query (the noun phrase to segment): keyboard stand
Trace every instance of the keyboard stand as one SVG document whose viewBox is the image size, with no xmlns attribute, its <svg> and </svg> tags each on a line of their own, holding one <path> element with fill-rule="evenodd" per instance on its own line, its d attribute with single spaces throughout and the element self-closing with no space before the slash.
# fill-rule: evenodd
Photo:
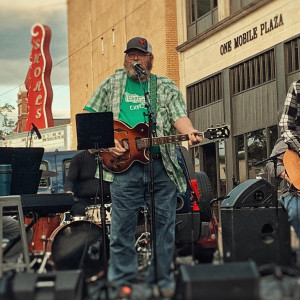
<svg viewBox="0 0 300 300">
<path fill-rule="evenodd" d="M 3 209 L 8 208 L 17 207 L 17 213 L 20 231 L 20 234 L 22 245 L 24 257 L 24 264 L 28 273 L 30 266 L 29 268 L 30 261 L 29 256 L 29 252 L 26 233 L 25 229 L 23 211 L 22 207 L 21 196 L 17 195 L 10 196 L 0 196 L 0 218 L 1 216 L 0 225 L 0 241 L 4 240 L 3 239 L 3 223 L 2 219 L 3 213 Z M 0 279 L 3 275 L 4 270 L 8 269 L 17 269 L 21 265 L 18 263 L 3 263 L 3 249 L 1 244 L 0 249 Z"/>
</svg>

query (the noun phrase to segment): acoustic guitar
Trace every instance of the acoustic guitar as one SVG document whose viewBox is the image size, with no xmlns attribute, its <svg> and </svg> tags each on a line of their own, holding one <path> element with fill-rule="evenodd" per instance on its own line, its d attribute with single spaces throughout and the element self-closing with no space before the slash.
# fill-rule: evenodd
<svg viewBox="0 0 300 300">
<path fill-rule="evenodd" d="M 145 123 L 140 123 L 132 128 L 122 121 L 114 120 L 114 138 L 118 140 L 127 151 L 121 156 L 115 156 L 109 153 L 108 149 L 100 149 L 99 153 L 102 158 L 103 166 L 108 170 L 114 173 L 121 173 L 129 169 L 133 162 L 137 161 L 143 163 L 149 163 L 149 154 L 148 150 L 149 144 L 148 132 L 149 126 Z M 221 139 L 228 138 L 230 132 L 227 126 L 221 126 L 219 127 L 213 127 L 209 128 L 204 132 L 199 132 L 198 135 L 209 139 Z M 189 140 L 188 135 L 183 134 L 182 134 L 168 136 L 158 137 L 152 137 L 152 146 Z"/>
<path fill-rule="evenodd" d="M 300 175 L 299 177 L 300 171 L 300 159 L 298 153 L 292 150 L 289 149 L 284 153 L 283 158 L 283 163 L 287 174 L 293 186 L 300 190 Z"/>
</svg>

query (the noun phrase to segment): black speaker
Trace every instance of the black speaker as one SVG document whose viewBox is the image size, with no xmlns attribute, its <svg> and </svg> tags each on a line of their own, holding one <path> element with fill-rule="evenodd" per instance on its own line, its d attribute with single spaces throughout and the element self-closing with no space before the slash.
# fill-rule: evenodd
<svg viewBox="0 0 300 300">
<path fill-rule="evenodd" d="M 261 207 L 241 208 L 237 209 L 233 208 L 229 209 L 221 206 L 222 239 L 223 245 L 223 255 L 224 261 L 244 261 L 251 260 L 255 261 L 257 265 L 270 264 L 291 265 L 290 227 L 285 210 L 280 207 Z"/>
<path fill-rule="evenodd" d="M 181 265 L 180 268 L 181 279 L 179 285 L 181 285 L 182 296 L 181 298 L 185 300 L 196 300 L 200 299 L 213 300 L 227 300 L 241 299 L 245 300 L 249 299 L 254 300 L 259 299 L 259 273 L 254 262 L 232 262 L 219 265 L 206 264 L 194 265 L 196 266 Z"/>
<path fill-rule="evenodd" d="M 188 193 L 184 194 L 185 193 L 177 193 L 176 213 L 177 214 L 187 213 L 192 211 L 192 205 L 189 194 L 188 196 Z"/>
<path fill-rule="evenodd" d="M 201 230 L 201 226 L 200 213 L 199 211 L 195 211 L 195 212 L 176 214 L 175 238 L 175 240 L 176 244 L 188 243 L 196 241 L 200 238 Z M 192 231 L 193 228 L 193 233 Z"/>
<path fill-rule="evenodd" d="M 276 206 L 277 199 L 276 192 L 274 192 L 274 186 L 264 179 L 249 179 L 235 187 L 228 195 L 226 199 L 222 203 L 222 207 L 226 208 L 231 207 L 239 208 L 242 207 L 263 207 Z"/>
<path fill-rule="evenodd" d="M 43 274 L 31 273 L 17 274 L 14 279 L 12 288 L 14 297 L 14 300 L 22 300 L 26 299 L 39 300 L 65 300 L 69 299 L 76 300 L 82 300 L 86 293 L 86 287 L 83 278 L 81 270 L 75 270 L 73 271 L 61 271 L 51 272 Z"/>
</svg>

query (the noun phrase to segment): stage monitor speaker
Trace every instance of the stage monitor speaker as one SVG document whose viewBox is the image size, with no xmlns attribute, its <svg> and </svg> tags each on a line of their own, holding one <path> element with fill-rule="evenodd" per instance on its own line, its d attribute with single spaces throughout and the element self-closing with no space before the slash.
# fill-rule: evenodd
<svg viewBox="0 0 300 300">
<path fill-rule="evenodd" d="M 199 211 L 195 211 L 195 212 L 176 214 L 175 238 L 175 240 L 176 244 L 189 243 L 196 241 L 200 238 L 201 230 L 201 226 L 200 213 Z M 193 228 L 193 233 L 192 231 Z"/>
<path fill-rule="evenodd" d="M 291 264 L 290 226 L 285 210 L 281 207 L 267 207 L 254 208 L 227 209 L 221 208 L 222 239 L 223 247 L 223 255 L 224 261 L 244 261 L 251 260 L 255 261 L 257 265 L 272 264 L 287 265 Z"/>
<path fill-rule="evenodd" d="M 192 205 L 191 201 L 190 196 L 187 195 L 187 193 L 177 193 L 176 213 L 177 214 L 188 213 L 192 211 Z"/>
<path fill-rule="evenodd" d="M 14 297 L 14 300 L 23 300 L 27 299 L 36 300 L 65 300 L 69 299 L 76 300 L 81 300 L 85 295 L 86 291 L 86 287 L 83 278 L 81 270 L 73 270 L 71 271 L 61 271 L 51 272 L 43 274 L 31 273 L 17 274 L 14 279 L 12 288 Z"/>
<path fill-rule="evenodd" d="M 249 179 L 235 187 L 221 203 L 221 207 L 228 208 L 233 207 L 237 208 L 246 207 L 263 207 L 276 206 L 277 198 L 273 185 L 264 179 Z"/>
<path fill-rule="evenodd" d="M 245 300 L 249 299 L 254 300 L 259 299 L 259 273 L 254 262 L 232 262 L 230 263 L 225 263 L 220 265 L 202 264 L 193 266 L 183 265 L 180 266 L 181 279 L 179 285 L 182 285 L 180 289 L 182 292 L 182 299 L 187 300 L 196 300 L 200 299 L 213 300 L 230 300 L 241 299 Z"/>
</svg>

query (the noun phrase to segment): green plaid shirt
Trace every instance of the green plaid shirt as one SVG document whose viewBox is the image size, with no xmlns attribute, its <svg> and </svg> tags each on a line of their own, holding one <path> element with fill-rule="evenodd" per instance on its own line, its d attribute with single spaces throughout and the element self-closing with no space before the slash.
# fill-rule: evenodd
<svg viewBox="0 0 300 300">
<path fill-rule="evenodd" d="M 173 126 L 174 122 L 179 118 L 187 115 L 185 103 L 181 93 L 173 81 L 165 77 L 157 76 L 156 117 L 157 126 L 156 127 L 157 136 L 165 136 L 177 134 Z M 90 112 L 97 112 L 112 111 L 113 113 L 114 119 L 118 120 L 120 109 L 120 103 L 124 96 L 127 75 L 124 69 L 118 69 L 113 75 L 108 78 L 102 83 L 100 85 L 86 105 L 84 109 Z M 170 178 L 177 185 L 179 192 L 184 192 L 186 189 L 186 180 L 182 170 L 178 163 L 175 151 L 176 144 L 166 144 L 164 145 L 160 145 L 160 150 L 162 157 L 164 166 Z M 113 174 L 105 171 L 104 174 L 104 179 L 108 181 L 113 181 Z M 151 87 L 149 87 L 149 91 L 151 91 Z M 151 101 L 151 93 L 150 95 L 150 103 Z"/>
</svg>

